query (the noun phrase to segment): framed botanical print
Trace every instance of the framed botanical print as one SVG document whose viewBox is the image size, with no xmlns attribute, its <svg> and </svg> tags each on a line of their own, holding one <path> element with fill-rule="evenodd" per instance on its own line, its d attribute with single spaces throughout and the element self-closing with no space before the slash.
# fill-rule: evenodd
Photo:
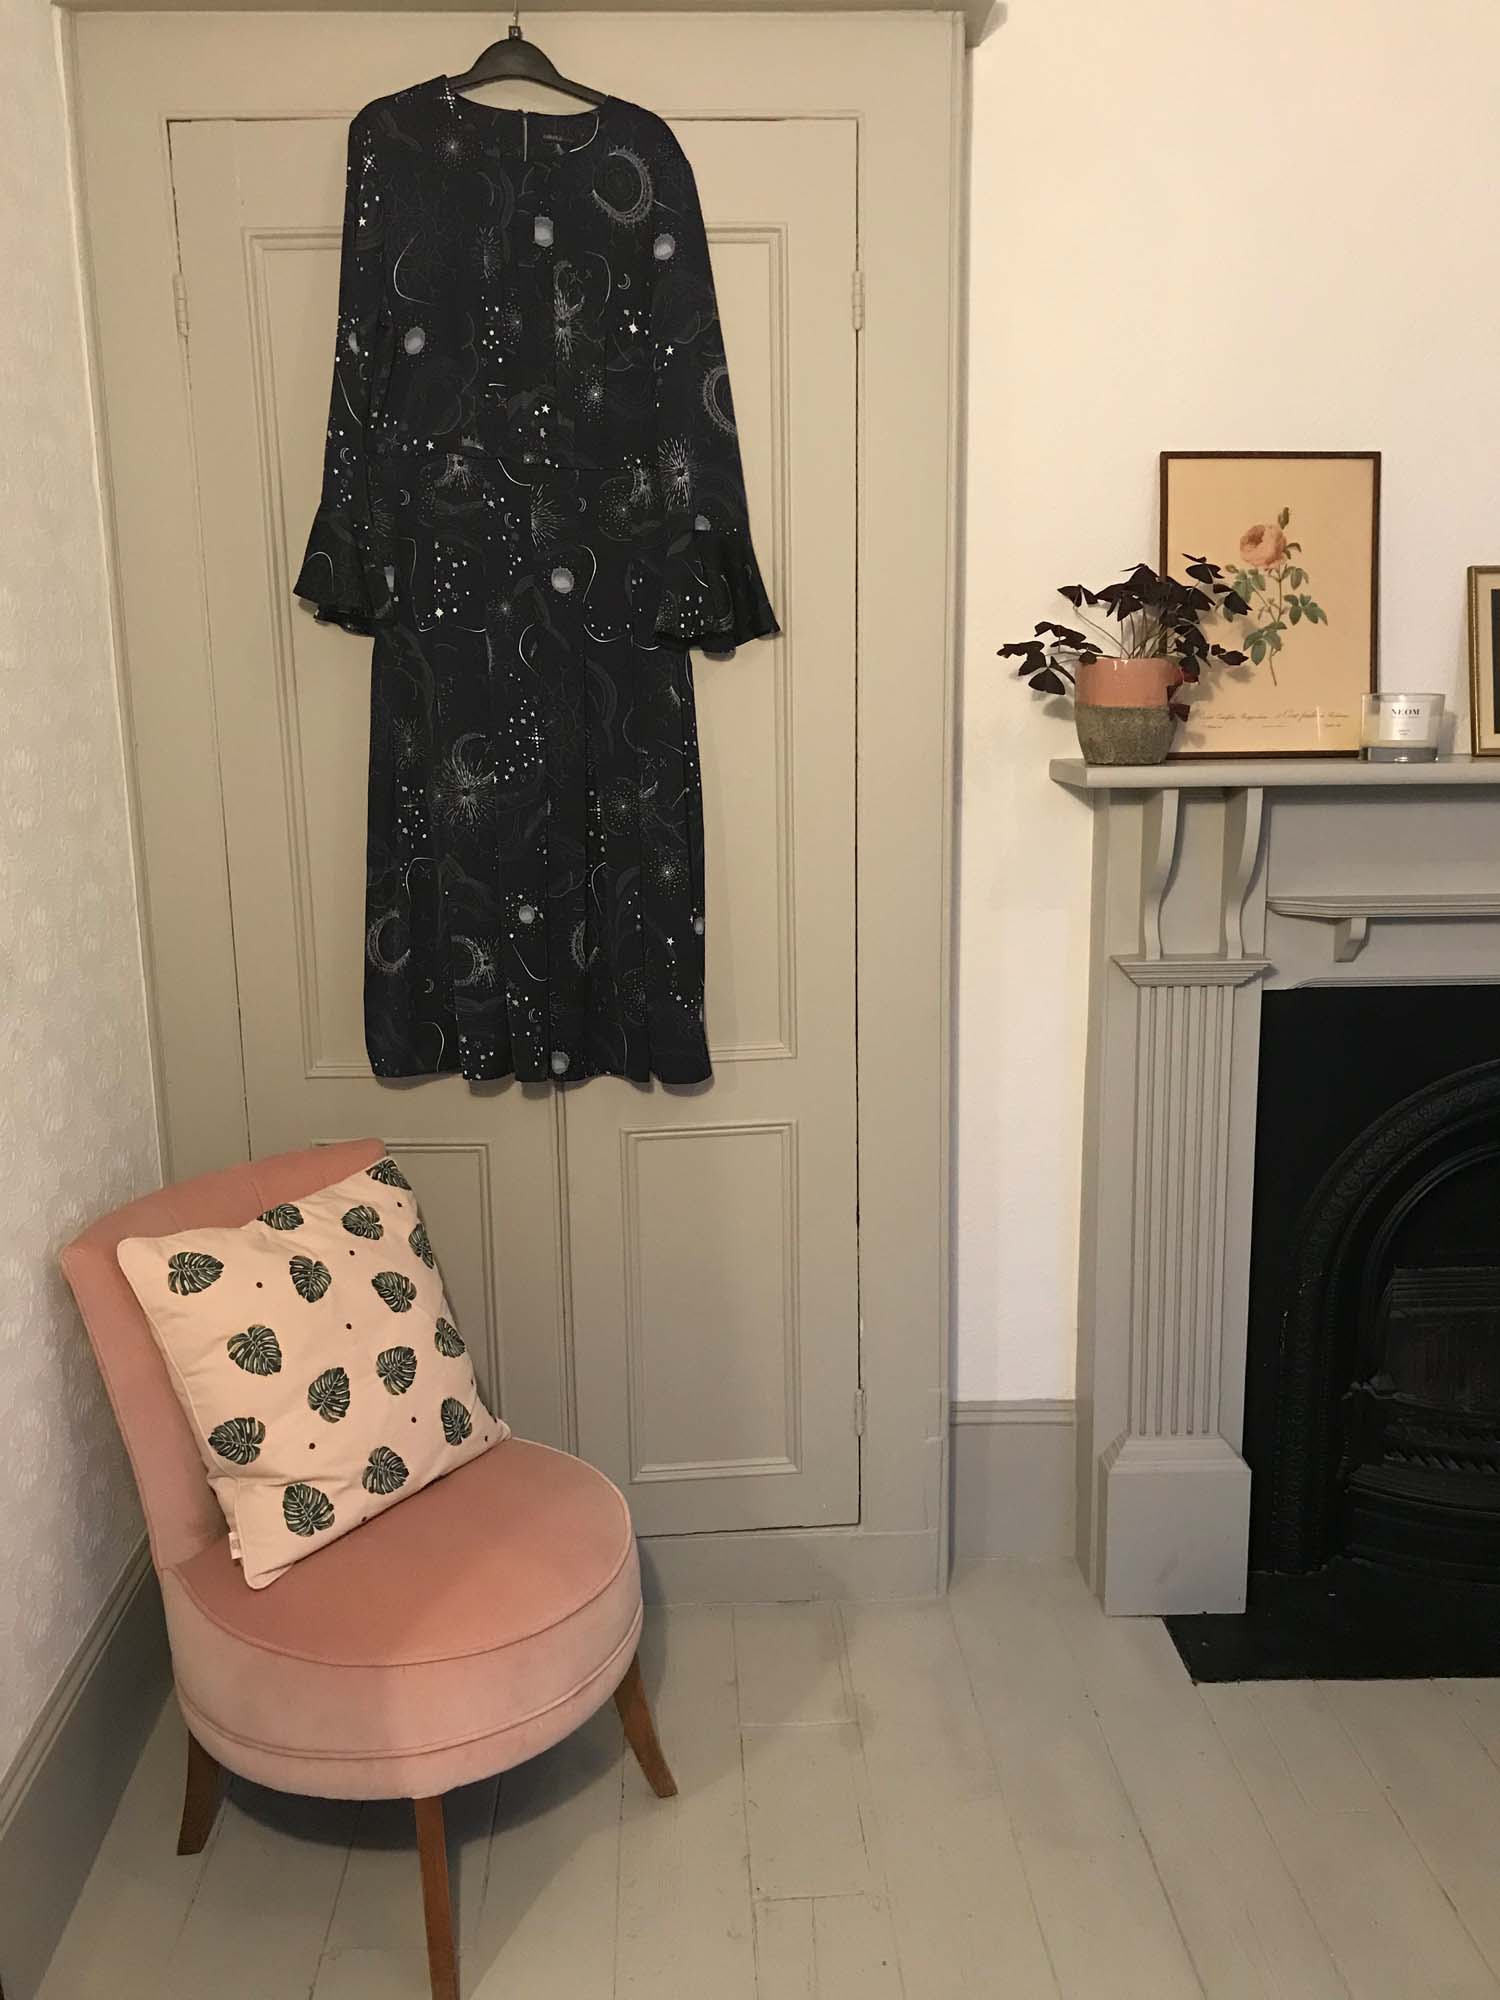
<svg viewBox="0 0 1500 2000">
<path fill-rule="evenodd" d="M 1500 756 L 1500 564 L 1489 566 L 1473 566 L 1468 571 L 1468 611 L 1472 747 L 1474 756 Z"/>
<path fill-rule="evenodd" d="M 1184 581 L 1194 559 L 1218 564 L 1232 583 L 1244 613 L 1217 617 L 1208 636 L 1246 656 L 1242 666 L 1212 668 L 1195 687 L 1184 691 L 1188 708 L 1173 756 L 1355 756 L 1360 748 L 1363 695 L 1375 691 L 1377 670 L 1380 454 L 1373 452 L 1163 452 L 1161 456 L 1161 571 Z"/>
</svg>

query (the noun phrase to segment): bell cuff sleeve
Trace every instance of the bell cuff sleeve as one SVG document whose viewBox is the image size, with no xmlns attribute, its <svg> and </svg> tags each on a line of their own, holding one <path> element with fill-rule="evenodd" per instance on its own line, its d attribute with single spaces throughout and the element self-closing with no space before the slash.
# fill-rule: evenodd
<svg viewBox="0 0 1500 2000">
<path fill-rule="evenodd" d="M 393 615 L 394 599 L 384 572 L 373 576 L 358 541 L 357 528 L 347 509 L 319 507 L 295 586 L 295 594 L 307 604 L 319 622 L 332 623 L 355 635 L 371 636 L 376 625 Z"/>
<path fill-rule="evenodd" d="M 369 430 L 381 380 L 384 342 L 383 277 L 384 222 L 382 185 L 372 136 L 362 115 L 350 125 L 341 257 L 337 334 L 321 497 L 294 590 L 321 622 L 334 622 L 350 632 L 367 635 L 394 612 L 393 575 L 372 531 L 370 496 Z"/>
<path fill-rule="evenodd" d="M 661 584 L 654 633 L 660 643 L 726 654 L 742 642 L 780 632 L 752 546 L 742 465 L 708 244 L 692 169 L 670 133 L 655 199 L 651 328 L 656 381 L 658 470 L 665 513 Z"/>
<path fill-rule="evenodd" d="M 657 638 L 665 644 L 727 654 L 744 641 L 779 634 L 780 628 L 765 589 L 748 532 L 735 526 L 713 527 L 703 517 L 701 525 L 690 522 L 675 528 L 668 552 L 662 597 L 657 612 Z"/>
</svg>

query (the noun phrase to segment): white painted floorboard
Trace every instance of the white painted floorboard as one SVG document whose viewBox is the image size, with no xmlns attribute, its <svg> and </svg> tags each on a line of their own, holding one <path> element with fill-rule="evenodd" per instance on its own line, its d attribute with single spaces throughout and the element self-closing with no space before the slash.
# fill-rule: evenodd
<svg viewBox="0 0 1500 2000">
<path fill-rule="evenodd" d="M 1071 1567 L 976 1563 L 963 1567 L 944 1603 L 687 1607 L 651 1614 L 642 1662 L 680 1797 L 657 1802 L 622 1749 L 612 1707 L 548 1756 L 453 1798 L 450 1831 L 467 2000 L 1252 2000 L 1500 2000 L 1500 1682 L 1292 1683 L 1194 1689 L 1156 1620 L 1105 1620 Z M 204 1857 L 175 1857 L 184 1736 L 171 1704 L 142 1757 L 39 1998 L 44 2000 L 426 2000 L 415 1844 L 404 1808 L 291 1800 L 236 1783 Z"/>
</svg>

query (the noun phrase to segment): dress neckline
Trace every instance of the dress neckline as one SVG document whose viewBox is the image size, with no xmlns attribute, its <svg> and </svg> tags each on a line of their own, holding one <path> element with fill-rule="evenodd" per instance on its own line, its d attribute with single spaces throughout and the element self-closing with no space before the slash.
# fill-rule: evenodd
<svg viewBox="0 0 1500 2000">
<path fill-rule="evenodd" d="M 528 131 L 541 135 L 559 137 L 581 135 L 585 144 L 595 136 L 605 116 L 618 102 L 612 95 L 575 113 L 546 111 L 510 106 L 493 105 L 471 98 L 455 88 L 451 78 L 443 73 L 434 80 L 434 87 L 451 108 L 460 108 L 504 130 L 509 125 L 524 145 Z"/>
</svg>

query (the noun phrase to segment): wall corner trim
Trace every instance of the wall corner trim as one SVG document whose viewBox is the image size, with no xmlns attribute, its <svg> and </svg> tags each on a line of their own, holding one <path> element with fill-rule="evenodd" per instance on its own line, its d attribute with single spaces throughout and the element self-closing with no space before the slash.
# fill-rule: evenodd
<svg viewBox="0 0 1500 2000">
<path fill-rule="evenodd" d="M 7 2000 L 28 2000 L 35 1994 L 170 1684 L 170 1663 L 159 1595 L 144 1539 L 120 1574 L 0 1782 L 0 1906 L 7 1914 L 0 1940 L 0 1978 Z"/>
</svg>

